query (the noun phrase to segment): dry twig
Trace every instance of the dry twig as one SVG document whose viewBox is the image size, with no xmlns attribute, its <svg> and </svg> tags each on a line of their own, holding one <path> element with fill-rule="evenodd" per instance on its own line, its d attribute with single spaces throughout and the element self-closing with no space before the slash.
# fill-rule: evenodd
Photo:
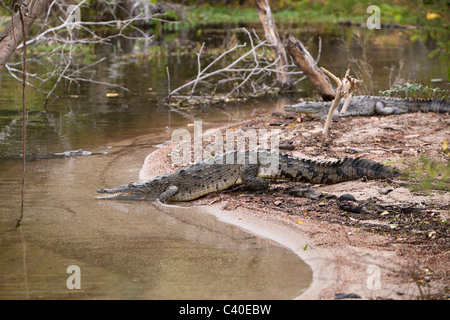
<svg viewBox="0 0 450 320">
<path fill-rule="evenodd" d="M 334 111 L 342 98 L 344 98 L 345 102 L 341 110 L 341 114 L 344 114 L 351 100 L 353 94 L 356 90 L 356 83 L 361 81 L 349 76 L 350 69 L 347 69 L 346 73 L 343 79 L 340 79 L 329 71 L 322 67 L 321 66 L 322 71 L 335 81 L 337 85 L 336 95 L 331 106 L 327 116 L 326 122 L 323 129 L 323 136 L 327 137 L 332 118 Z"/>
<path fill-rule="evenodd" d="M 265 41 L 261 41 L 253 30 L 253 36 L 249 31 L 244 28 L 238 28 L 242 31 L 249 37 L 250 49 L 227 65 L 223 67 L 213 68 L 223 63 L 226 58 L 238 49 L 246 48 L 248 44 L 237 44 L 222 53 L 204 68 L 201 65 L 201 54 L 203 51 L 204 43 L 197 54 L 198 71 L 196 78 L 169 92 L 168 98 L 191 99 L 205 99 L 217 102 L 223 101 L 234 95 L 239 95 L 242 89 L 249 90 L 251 94 L 256 94 L 276 89 L 276 81 L 268 82 L 267 78 L 273 74 L 286 73 L 292 76 L 304 75 L 299 71 L 283 71 L 289 68 L 297 68 L 293 63 L 280 69 L 279 64 L 279 57 L 271 62 L 265 55 L 265 49 L 271 46 Z M 224 86 L 230 83 L 234 84 L 232 89 L 224 94 L 218 99 L 214 99 L 219 86 Z M 208 93 L 200 92 L 200 96 L 194 96 L 195 89 L 201 84 L 207 87 L 214 86 L 213 90 L 208 90 Z M 181 94 L 186 88 L 191 88 L 189 95 Z M 302 80 L 306 77 L 302 76 L 298 81 Z M 253 40 L 256 39 L 257 43 Z"/>
<path fill-rule="evenodd" d="M 136 26 L 137 22 L 152 20 L 166 21 L 159 18 L 160 14 L 147 15 L 139 14 L 122 20 L 118 19 L 94 22 L 92 21 L 72 21 L 69 14 L 64 20 L 60 17 L 55 21 L 49 21 L 50 13 L 51 8 L 57 7 L 63 12 L 66 5 L 64 2 L 59 2 L 53 1 L 48 9 L 46 17 L 43 20 L 43 24 L 39 33 L 25 42 L 28 47 L 51 43 L 56 47 L 48 52 L 27 59 L 28 62 L 37 64 L 47 70 L 39 75 L 35 74 L 28 74 L 28 78 L 27 85 L 46 95 L 46 104 L 51 97 L 55 97 L 55 91 L 58 85 L 64 81 L 68 84 L 69 89 L 72 83 L 79 86 L 81 82 L 87 82 L 115 87 L 131 93 L 129 89 L 120 85 L 108 82 L 95 80 L 92 76 L 86 76 L 86 72 L 94 66 L 104 61 L 104 57 L 98 59 L 87 66 L 81 67 L 75 61 L 75 55 L 74 51 L 81 45 L 92 44 L 104 44 L 109 45 L 114 38 L 139 39 L 151 40 L 154 35 L 148 35 L 142 30 Z M 19 62 L 15 63 L 6 63 L 5 68 L 13 78 L 21 81 L 22 68 L 16 68 L 24 62 Z M 118 29 L 111 35 L 104 37 L 98 35 L 94 29 L 99 26 Z M 41 89 L 42 85 L 54 80 L 50 89 L 45 90 Z M 80 28 L 87 36 L 79 37 L 80 32 L 75 32 L 74 27 Z M 76 8 L 83 6 L 87 0 L 84 0 L 76 5 Z M 24 44 L 17 45 L 17 50 L 23 49 Z M 130 29 L 134 34 L 130 35 L 125 32 Z"/>
</svg>

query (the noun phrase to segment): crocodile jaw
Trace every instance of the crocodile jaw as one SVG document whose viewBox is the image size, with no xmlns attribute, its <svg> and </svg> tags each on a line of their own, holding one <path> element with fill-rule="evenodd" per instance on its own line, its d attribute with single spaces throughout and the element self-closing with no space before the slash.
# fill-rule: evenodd
<svg viewBox="0 0 450 320">
<path fill-rule="evenodd" d="M 285 110 L 288 111 L 293 111 L 304 114 L 309 118 L 315 119 L 320 118 L 327 115 L 327 112 L 325 108 L 317 103 L 302 103 L 301 106 L 297 105 L 293 106 L 285 106 Z"/>
<path fill-rule="evenodd" d="M 106 199 L 131 200 L 145 200 L 147 195 L 148 191 L 142 183 L 129 183 L 131 184 L 124 185 L 111 189 L 101 189 L 97 190 L 97 193 L 110 194 L 106 196 L 100 196 L 97 198 Z"/>
<path fill-rule="evenodd" d="M 322 113 L 320 109 L 319 111 L 318 108 L 305 106 L 298 112 L 305 114 L 308 118 L 310 118 L 314 119 L 323 117 L 325 114 Z"/>
</svg>

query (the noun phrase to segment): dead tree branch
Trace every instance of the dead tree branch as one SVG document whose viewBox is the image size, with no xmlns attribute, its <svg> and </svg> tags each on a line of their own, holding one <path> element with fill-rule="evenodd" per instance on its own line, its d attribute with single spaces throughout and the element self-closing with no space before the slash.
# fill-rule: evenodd
<svg viewBox="0 0 450 320">
<path fill-rule="evenodd" d="M 251 95 L 257 95 L 268 90 L 276 90 L 276 83 L 270 84 L 267 80 L 272 74 L 276 75 L 280 74 L 292 76 L 302 75 L 301 71 L 289 71 L 296 68 L 294 64 L 284 65 L 281 71 L 279 67 L 279 57 L 272 61 L 266 56 L 266 49 L 272 47 L 265 41 L 261 41 L 254 32 L 253 36 L 249 31 L 244 28 L 239 28 L 248 36 L 250 48 L 246 52 L 223 67 L 220 66 L 226 58 L 237 51 L 248 47 L 246 43 L 242 44 L 237 44 L 222 53 L 210 63 L 206 67 L 202 68 L 201 61 L 201 54 L 203 51 L 204 43 L 197 55 L 198 71 L 195 78 L 170 92 L 168 98 L 177 99 L 205 99 L 217 102 L 224 101 L 234 95 L 239 96 L 241 91 L 244 90 Z M 205 87 L 215 87 L 212 91 L 208 89 L 208 94 L 201 92 L 200 96 L 194 96 L 195 89 L 201 84 Z M 215 93 L 219 87 L 224 87 L 230 83 L 234 85 L 232 89 L 220 95 Z M 182 91 L 191 88 L 190 93 L 182 95 Z"/>
<path fill-rule="evenodd" d="M 331 83 L 321 70 L 317 65 L 317 61 L 315 61 L 307 50 L 304 46 L 301 41 L 300 41 L 291 35 L 288 37 L 287 48 L 289 54 L 293 57 L 296 64 L 304 73 L 307 77 L 312 83 L 319 92 L 319 93 L 325 101 L 329 101 L 333 100 L 336 94 L 335 90 Z M 320 57 L 320 50 L 318 55 Z"/>
<path fill-rule="evenodd" d="M 277 69 L 283 72 L 277 73 L 277 80 L 282 90 L 290 90 L 294 88 L 293 83 L 290 78 L 290 75 L 288 71 L 288 61 L 286 51 L 284 46 L 281 40 L 274 20 L 272 14 L 270 6 L 267 0 L 255 0 L 255 5 L 258 16 L 263 26 L 265 33 L 266 40 L 267 40 L 274 52 L 275 59 L 277 59 Z"/>
<path fill-rule="evenodd" d="M 25 184 L 26 161 L 25 157 L 26 151 L 26 84 L 27 80 L 26 63 L 27 46 L 25 44 L 23 52 L 23 67 L 22 90 L 22 152 L 23 156 L 22 163 L 21 193 L 21 199 L 20 214 L 16 226 L 19 226 L 22 222 L 24 215 Z M 25 21 L 24 17 L 27 11 L 26 6 L 22 3 L 19 7 L 19 15 L 22 28 L 22 34 L 23 40 L 26 44 L 26 34 Z"/>
<path fill-rule="evenodd" d="M 44 22 L 38 33 L 26 41 L 26 45 L 31 47 L 51 43 L 54 48 L 45 54 L 40 54 L 27 59 L 28 63 L 36 63 L 48 71 L 41 74 L 29 74 L 27 85 L 46 95 L 46 102 L 53 96 L 54 98 L 56 89 L 63 81 L 69 89 L 73 83 L 79 86 L 81 82 L 87 82 L 115 87 L 131 93 L 129 89 L 117 84 L 96 80 L 91 76 L 86 76 L 88 69 L 104 61 L 104 57 L 100 58 L 86 66 L 82 66 L 76 62 L 76 48 L 88 44 L 100 44 L 111 45 L 113 38 L 139 39 L 150 40 L 154 35 L 148 35 L 142 30 L 136 26 L 139 22 L 153 20 L 166 21 L 160 18 L 161 14 L 144 15 L 140 14 L 126 18 L 122 20 L 116 19 L 105 21 L 74 21 L 68 12 L 63 11 L 69 6 L 63 2 L 47 1 L 45 8 L 40 8 L 42 13 L 48 7 L 47 14 L 43 20 Z M 0 68 L 4 67 L 12 77 L 19 80 L 22 73 L 19 67 L 23 62 L 11 63 L 6 63 L 7 57 L 2 54 L 5 39 L 1 35 L 9 34 L 6 29 L 0 35 L 0 64 L 4 58 L 4 61 Z M 97 27 L 115 29 L 109 36 L 101 36 L 96 32 Z M 18 37 L 16 33 L 12 33 L 17 40 L 11 48 L 12 52 L 23 48 L 23 44 L 19 44 L 23 37 Z M 55 7 L 67 15 L 57 16 L 50 20 L 50 10 Z M 44 90 L 40 88 L 43 84 L 52 81 L 51 89 Z M 88 0 L 82 0 L 72 10 L 83 7 Z M 14 26 L 13 30 L 18 29 L 15 22 L 10 24 Z M 33 6 L 32 1 L 28 1 L 29 6 Z M 44 1 L 36 1 L 41 5 Z M 73 28 L 79 28 L 80 32 Z M 85 34 L 82 38 L 79 34 Z"/>
<path fill-rule="evenodd" d="M 370 60 L 367 54 L 367 45 L 364 40 L 359 31 L 357 29 L 352 36 L 352 40 L 356 42 L 359 52 L 358 56 L 354 56 L 350 47 L 342 37 L 341 42 L 340 49 L 346 52 L 349 65 L 352 70 L 357 78 L 362 80 L 362 83 L 360 87 L 360 91 L 364 94 L 369 95 L 374 95 L 374 88 L 372 78 L 373 68 Z"/>
<path fill-rule="evenodd" d="M 32 0 L 27 1 L 23 1 L 22 5 L 24 9 L 23 22 L 23 28 L 20 18 L 20 13 L 16 14 L 9 25 L 0 33 L 0 72 L 2 71 L 9 58 L 16 50 L 18 46 L 24 39 L 24 34 L 26 34 L 34 22 L 52 1 L 53 0 L 44 0 L 40 1 Z"/>
<path fill-rule="evenodd" d="M 350 69 L 347 69 L 345 76 L 342 80 L 324 68 L 322 67 L 322 71 L 335 81 L 337 85 L 336 95 L 330 108 L 327 117 L 326 122 L 323 129 L 323 136 L 325 139 L 328 135 L 329 128 L 331 124 L 331 120 L 334 112 L 341 99 L 344 98 L 345 102 L 341 110 L 341 114 L 344 114 L 351 100 L 353 94 L 356 90 L 356 83 L 361 81 L 349 76 Z"/>
</svg>

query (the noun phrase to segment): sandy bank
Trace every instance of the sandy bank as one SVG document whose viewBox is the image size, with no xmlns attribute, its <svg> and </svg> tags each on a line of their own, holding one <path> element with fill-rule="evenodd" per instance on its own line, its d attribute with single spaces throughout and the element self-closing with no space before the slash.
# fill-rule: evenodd
<svg viewBox="0 0 450 320">
<path fill-rule="evenodd" d="M 289 248 L 310 265 L 313 271 L 313 284 L 297 299 L 333 299 L 340 293 L 354 294 L 364 299 L 409 299 L 441 296 L 444 287 L 448 285 L 448 228 L 417 230 L 417 224 L 406 225 L 407 215 L 403 211 L 388 219 L 380 214 L 367 215 L 343 211 L 334 198 L 316 201 L 289 196 L 290 186 L 276 184 L 266 193 L 253 193 L 243 190 L 222 194 L 212 194 L 192 202 L 223 221 L 243 228 L 253 233 L 273 240 Z M 423 114 L 408 114 L 382 118 L 349 118 L 335 121 L 331 132 L 333 139 L 324 143 L 320 141 L 321 121 L 316 121 L 293 125 L 294 118 L 286 115 L 275 115 L 259 118 L 234 125 L 233 128 L 269 128 L 269 123 L 277 123 L 277 127 L 281 127 L 281 140 L 295 146 L 294 155 L 315 158 L 338 158 L 355 155 L 384 163 L 388 160 L 396 164 L 396 168 L 403 169 L 402 158 L 423 154 L 440 159 L 448 157 L 438 152 L 444 138 L 450 141 L 449 120 L 445 115 Z M 354 195 L 360 204 L 376 199 L 377 204 L 412 206 L 422 212 L 420 218 L 431 227 L 442 227 L 437 221 L 448 221 L 449 192 L 414 193 L 410 191 L 404 181 L 365 181 L 361 180 L 328 186 L 311 186 L 316 190 L 337 196 L 347 193 Z M 171 164 L 170 157 L 173 143 L 159 149 L 148 156 L 140 173 L 140 179 L 146 179 L 179 169 Z M 378 190 L 388 187 L 393 191 L 382 195 Z M 393 227 L 392 219 L 402 222 L 401 227 Z"/>
</svg>

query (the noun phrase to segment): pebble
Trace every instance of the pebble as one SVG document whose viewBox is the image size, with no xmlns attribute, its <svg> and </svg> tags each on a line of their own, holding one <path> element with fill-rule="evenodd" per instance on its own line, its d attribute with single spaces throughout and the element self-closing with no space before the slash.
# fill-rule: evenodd
<svg viewBox="0 0 450 320">
<path fill-rule="evenodd" d="M 379 193 L 383 195 L 386 195 L 390 192 L 394 190 L 393 188 L 375 188 L 378 192 Z"/>
<path fill-rule="evenodd" d="M 362 297 L 357 294 L 353 293 L 336 293 L 335 295 L 335 299 L 349 299 L 347 298 L 359 299 Z"/>
<path fill-rule="evenodd" d="M 351 194 L 344 194 L 340 196 L 339 195 L 338 200 L 343 201 L 352 201 L 356 202 L 357 201 L 355 197 Z"/>
<path fill-rule="evenodd" d="M 324 195 L 323 194 L 323 193 L 313 189 L 308 188 L 306 189 L 299 189 L 291 191 L 290 194 L 292 196 L 306 198 L 313 200 L 317 200 Z"/>
<path fill-rule="evenodd" d="M 274 205 L 278 206 L 282 204 L 282 200 L 276 200 L 275 202 L 274 200 Z"/>
</svg>

